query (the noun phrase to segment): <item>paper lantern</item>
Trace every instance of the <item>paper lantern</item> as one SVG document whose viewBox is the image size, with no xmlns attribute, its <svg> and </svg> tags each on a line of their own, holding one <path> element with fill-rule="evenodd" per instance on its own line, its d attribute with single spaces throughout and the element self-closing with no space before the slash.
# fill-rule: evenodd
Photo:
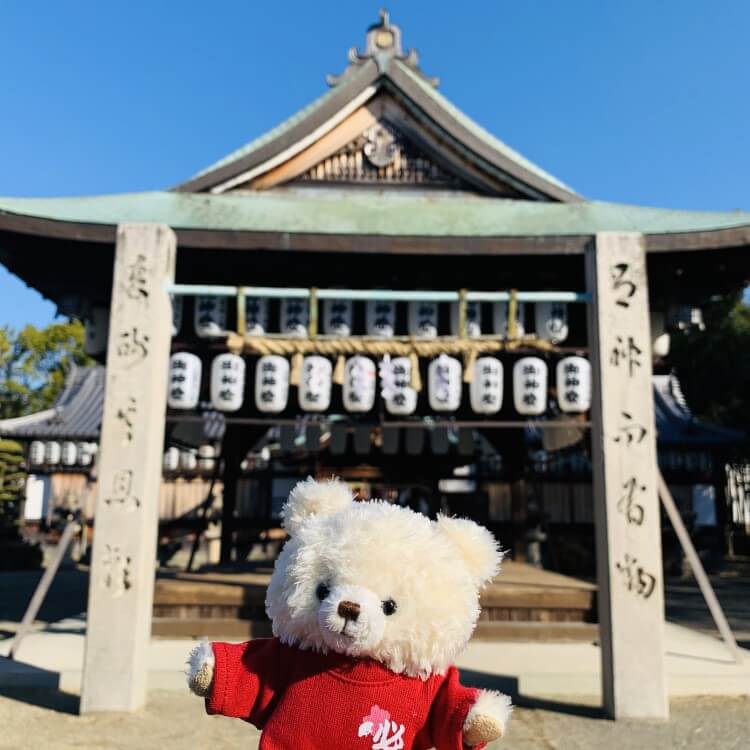
<svg viewBox="0 0 750 750">
<path fill-rule="evenodd" d="M 432 361 L 428 368 L 428 390 L 430 407 L 433 411 L 450 412 L 457 410 L 460 405 L 462 392 L 462 365 L 458 359 L 441 354 L 438 358 Z"/>
<path fill-rule="evenodd" d="M 227 298 L 222 296 L 197 296 L 195 300 L 194 315 L 194 325 L 197 336 L 204 338 L 213 338 L 220 337 L 226 334 L 227 322 Z"/>
<path fill-rule="evenodd" d="M 547 387 L 548 369 L 545 361 L 537 357 L 523 357 L 516 362 L 513 369 L 513 385 L 514 405 L 517 412 L 522 415 L 539 415 L 545 413 L 547 406 Z"/>
<path fill-rule="evenodd" d="M 287 407 L 289 391 L 289 379 L 290 365 L 287 359 L 278 355 L 268 355 L 260 358 L 257 363 L 255 377 L 255 403 L 258 410 L 264 413 L 280 413 Z"/>
<path fill-rule="evenodd" d="M 209 444 L 205 444 L 198 447 L 198 467 L 201 472 L 213 472 L 216 464 L 216 450 L 214 446 Z"/>
<path fill-rule="evenodd" d="M 58 464 L 61 459 L 61 446 L 59 442 L 53 441 L 45 443 L 45 450 L 44 459 L 46 464 Z"/>
<path fill-rule="evenodd" d="M 174 337 L 178 335 L 182 326 L 183 316 L 184 298 L 181 296 L 170 296 L 172 315 L 172 328 L 171 335 Z"/>
<path fill-rule="evenodd" d="M 351 300 L 342 300 L 328 299 L 323 301 L 323 329 L 326 334 L 338 336 L 350 336 L 352 332 L 353 320 L 353 304 Z"/>
<path fill-rule="evenodd" d="M 163 458 L 163 469 L 168 472 L 173 472 L 177 471 L 180 465 L 180 452 L 178 448 L 171 446 L 165 452 Z"/>
<path fill-rule="evenodd" d="M 663 358 L 669 354 L 671 343 L 670 333 L 666 332 L 665 319 L 665 315 L 661 312 L 651 311 L 650 321 L 651 325 L 651 330 L 652 352 L 654 357 Z"/>
<path fill-rule="evenodd" d="M 79 442 L 77 446 L 78 463 L 82 466 L 86 467 L 91 465 L 93 458 L 93 454 L 90 449 L 88 443 L 84 442 Z"/>
<path fill-rule="evenodd" d="M 297 298 L 287 298 L 281 300 L 281 312 L 280 317 L 281 329 L 281 333 L 286 336 L 303 338 L 308 335 L 309 313 L 309 306 L 306 300 Z"/>
<path fill-rule="evenodd" d="M 194 451 L 188 450 L 184 450 L 180 452 L 180 469 L 187 471 L 195 471 L 197 468 L 197 457 Z"/>
<path fill-rule="evenodd" d="M 64 466 L 72 466 L 76 464 L 77 454 L 76 444 L 70 441 L 66 441 L 62 443 L 61 450 L 61 461 Z"/>
<path fill-rule="evenodd" d="M 538 337 L 554 344 L 558 344 L 564 341 L 568 337 L 569 329 L 568 324 L 567 305 L 559 302 L 540 302 L 535 304 L 535 332 Z"/>
<path fill-rule="evenodd" d="M 438 303 L 430 301 L 410 301 L 408 307 L 408 330 L 410 335 L 419 338 L 435 338 L 438 334 Z"/>
<path fill-rule="evenodd" d="M 210 386 L 212 406 L 219 411 L 231 412 L 239 410 L 242 406 L 244 398 L 245 374 L 246 363 L 240 356 L 226 352 L 214 358 L 211 368 L 211 382 Z"/>
<path fill-rule="evenodd" d="M 342 389 L 343 405 L 348 412 L 357 413 L 369 412 L 373 407 L 376 394 L 376 370 L 374 362 L 368 357 L 357 355 L 347 359 L 345 364 L 344 379 Z"/>
<path fill-rule="evenodd" d="M 379 364 L 379 371 L 381 383 L 381 396 L 385 404 L 386 410 L 393 415 L 410 415 L 416 410 L 418 393 L 411 386 L 411 360 L 407 357 L 390 358 L 387 354 Z"/>
<path fill-rule="evenodd" d="M 587 411 L 591 405 L 591 394 L 592 390 L 591 375 L 591 365 L 585 358 L 577 356 L 570 356 L 562 359 L 557 363 L 556 374 L 557 400 L 561 411 L 571 413 Z"/>
<path fill-rule="evenodd" d="M 85 321 L 84 340 L 84 349 L 85 353 L 91 356 L 96 356 L 105 352 L 107 347 L 109 320 L 109 312 L 108 308 L 100 307 L 94 307 Z"/>
<path fill-rule="evenodd" d="M 378 300 L 368 300 L 366 307 L 366 332 L 368 336 L 385 337 L 393 337 L 395 332 L 396 314 L 396 307 L 395 302 Z"/>
<path fill-rule="evenodd" d="M 498 359 L 488 356 L 477 358 L 475 363 L 473 376 L 470 386 L 470 401 L 472 410 L 478 414 L 495 414 L 501 410 L 503 398 L 503 365 Z"/>
<path fill-rule="evenodd" d="M 482 314 L 482 307 L 480 302 L 474 301 L 468 301 L 466 304 L 466 327 L 467 337 L 474 338 L 481 336 Z M 461 333 L 459 327 L 459 303 L 454 301 L 451 305 L 451 334 L 458 337 Z"/>
<path fill-rule="evenodd" d="M 493 305 L 493 332 L 507 338 L 508 336 L 508 303 L 504 302 L 495 302 Z M 516 326 L 516 336 L 519 337 L 525 335 L 525 327 L 524 323 L 525 317 L 525 304 L 521 302 L 517 303 Z"/>
<path fill-rule="evenodd" d="M 251 336 L 261 336 L 267 334 L 269 327 L 269 307 L 267 298 L 253 297 L 245 297 L 245 334 Z"/>
<path fill-rule="evenodd" d="M 200 395 L 202 368 L 201 360 L 197 355 L 187 352 L 179 352 L 171 355 L 169 369 L 167 406 L 174 409 L 194 409 L 198 404 Z"/>
<path fill-rule="evenodd" d="M 35 466 L 42 465 L 45 461 L 45 446 L 43 442 L 39 441 L 32 441 L 29 448 L 29 461 L 30 465 Z"/>
<path fill-rule="evenodd" d="M 321 412 L 327 410 L 330 404 L 332 383 L 332 365 L 330 359 L 317 355 L 310 355 L 303 358 L 301 378 L 298 391 L 299 405 L 304 411 L 313 412 Z"/>
</svg>

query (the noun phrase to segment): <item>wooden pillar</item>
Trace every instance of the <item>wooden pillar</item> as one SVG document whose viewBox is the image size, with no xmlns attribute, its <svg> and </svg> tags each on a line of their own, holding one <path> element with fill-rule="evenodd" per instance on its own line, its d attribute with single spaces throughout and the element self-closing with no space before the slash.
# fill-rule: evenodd
<svg viewBox="0 0 750 750">
<path fill-rule="evenodd" d="M 145 704 L 158 526 L 158 502 L 161 477 L 171 328 L 171 307 L 164 285 L 174 280 L 176 241 L 173 231 L 165 225 L 125 224 L 118 227 L 114 265 L 104 409 L 98 465 L 98 480 L 81 706 L 81 713 L 136 710 Z"/>
<path fill-rule="evenodd" d="M 600 233 L 586 252 L 587 287 L 594 297 L 589 309 L 589 332 L 594 394 L 592 409 L 592 441 L 599 614 L 601 637 L 603 699 L 606 712 L 613 718 L 666 718 L 668 714 L 664 659 L 664 609 L 659 501 L 657 492 L 656 445 L 653 398 L 647 274 L 643 235 L 635 233 Z"/>
<path fill-rule="evenodd" d="M 241 473 L 240 464 L 244 457 L 244 453 L 241 449 L 242 442 L 240 433 L 228 427 L 225 439 L 223 477 L 222 513 L 220 549 L 220 564 L 227 565 L 233 561 L 234 535 L 236 523 L 236 512 L 238 483 Z"/>
</svg>

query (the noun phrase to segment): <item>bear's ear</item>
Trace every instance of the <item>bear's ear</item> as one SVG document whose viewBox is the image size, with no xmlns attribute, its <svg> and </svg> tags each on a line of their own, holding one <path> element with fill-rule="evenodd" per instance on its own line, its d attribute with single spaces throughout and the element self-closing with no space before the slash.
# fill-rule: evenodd
<svg viewBox="0 0 750 750">
<path fill-rule="evenodd" d="M 439 531 L 456 547 L 465 563 L 476 585 L 480 587 L 490 582 L 498 573 L 503 554 L 491 531 L 471 520 L 451 517 L 439 514 L 436 522 Z"/>
<path fill-rule="evenodd" d="M 318 482 L 311 477 L 298 483 L 292 490 L 282 511 L 284 527 L 292 537 L 304 521 L 313 516 L 320 516 L 333 514 L 345 509 L 353 502 L 352 493 L 348 486 L 335 478 L 324 482 Z"/>
</svg>

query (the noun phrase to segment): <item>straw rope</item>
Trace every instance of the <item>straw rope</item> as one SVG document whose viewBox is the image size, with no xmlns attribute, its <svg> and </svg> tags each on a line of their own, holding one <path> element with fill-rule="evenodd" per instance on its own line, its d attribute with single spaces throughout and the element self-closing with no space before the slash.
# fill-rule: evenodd
<svg viewBox="0 0 750 750">
<path fill-rule="evenodd" d="M 227 348 L 235 354 L 270 355 L 288 356 L 292 358 L 290 377 L 291 384 L 298 384 L 303 356 L 311 354 L 339 357 L 336 364 L 334 381 L 343 380 L 343 356 L 360 354 L 381 358 L 387 355 L 411 358 L 412 365 L 412 387 L 421 391 L 421 382 L 418 363 L 418 358 L 434 358 L 442 354 L 464 356 L 464 382 L 472 382 L 475 359 L 482 354 L 523 349 L 535 349 L 542 352 L 550 352 L 556 348 L 549 342 L 530 335 L 506 340 L 491 340 L 460 338 L 444 338 L 432 340 L 406 339 L 379 339 L 368 337 L 314 338 L 280 338 L 240 336 L 231 332 L 227 339 Z"/>
</svg>

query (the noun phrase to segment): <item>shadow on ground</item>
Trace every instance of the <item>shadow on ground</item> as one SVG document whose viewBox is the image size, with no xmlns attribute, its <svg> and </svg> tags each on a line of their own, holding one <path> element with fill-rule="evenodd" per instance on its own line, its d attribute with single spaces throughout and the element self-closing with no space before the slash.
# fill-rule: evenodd
<svg viewBox="0 0 750 750">
<path fill-rule="evenodd" d="M 592 719 L 607 719 L 601 707 L 526 696 L 520 693 L 517 678 L 513 676 L 495 674 L 466 669 L 460 669 L 462 681 L 467 686 L 499 691 L 510 696 L 514 706 L 530 709 L 538 709 L 551 712 Z"/>
</svg>

